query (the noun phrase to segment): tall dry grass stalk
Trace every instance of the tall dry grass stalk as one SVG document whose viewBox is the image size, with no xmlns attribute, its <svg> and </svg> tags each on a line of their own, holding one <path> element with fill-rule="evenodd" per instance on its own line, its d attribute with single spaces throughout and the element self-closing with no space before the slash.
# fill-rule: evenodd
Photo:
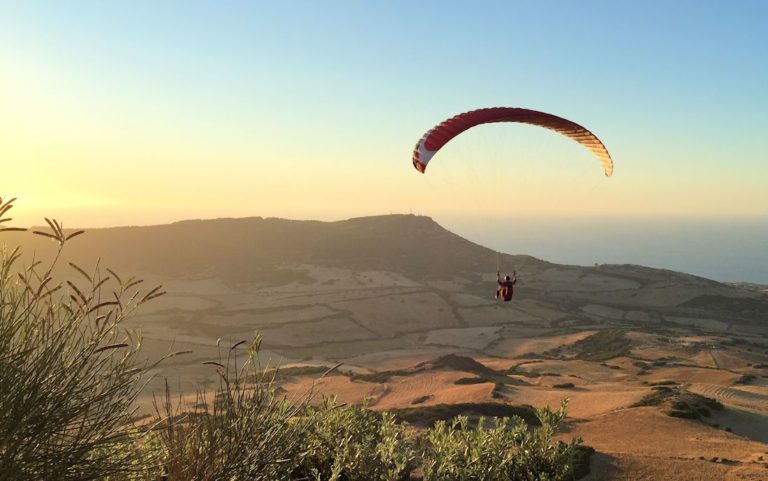
<svg viewBox="0 0 768 481">
<path fill-rule="evenodd" d="M 139 281 L 133 279 L 123 280 L 113 273 L 105 275 L 97 266 L 91 273 L 71 263 L 72 272 L 81 280 L 61 282 L 51 276 L 68 241 L 83 232 L 65 233 L 59 221 L 45 219 L 51 230 L 33 232 L 59 244 L 54 258 L 48 264 L 34 259 L 29 265 L 23 265 L 20 249 L 0 248 L 0 414 L 0 480 L 88 480 L 107 479 L 145 469 L 147 461 L 137 462 L 133 441 L 140 432 L 131 425 L 134 401 L 141 389 L 148 365 L 136 358 L 142 342 L 140 336 L 122 328 L 122 323 L 138 305 L 162 294 L 159 289 L 143 292 L 139 290 Z M 11 220 L 6 216 L 14 204 L 12 200 L 0 203 L 0 226 Z M 23 229 L 5 227 L 3 231 Z"/>
<path fill-rule="evenodd" d="M 194 406 L 186 406 L 181 395 L 175 403 L 168 389 L 160 402 L 156 401 L 156 443 L 164 460 L 161 478 L 174 481 L 211 481 L 218 480 L 269 481 L 286 481 L 294 479 L 293 475 L 308 453 L 306 438 L 309 425 L 314 421 L 305 415 L 305 408 L 312 392 L 291 400 L 278 396 L 275 380 L 276 371 L 259 366 L 258 355 L 261 339 L 258 333 L 241 362 L 240 348 L 244 345 L 242 341 L 221 352 L 218 360 L 204 362 L 217 370 L 219 381 L 218 387 L 214 393 L 198 392 Z"/>
</svg>

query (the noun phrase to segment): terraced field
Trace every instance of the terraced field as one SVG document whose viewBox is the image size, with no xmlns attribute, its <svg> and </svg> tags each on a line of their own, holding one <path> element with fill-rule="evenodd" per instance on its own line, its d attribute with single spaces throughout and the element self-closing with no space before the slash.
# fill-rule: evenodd
<svg viewBox="0 0 768 481">
<path fill-rule="evenodd" d="M 688 389 L 693 392 L 708 397 L 716 399 L 725 404 L 730 404 L 760 411 L 768 412 L 768 389 L 764 389 L 764 393 L 733 387 L 729 387 L 720 385 L 701 383 L 692 383 Z"/>
</svg>

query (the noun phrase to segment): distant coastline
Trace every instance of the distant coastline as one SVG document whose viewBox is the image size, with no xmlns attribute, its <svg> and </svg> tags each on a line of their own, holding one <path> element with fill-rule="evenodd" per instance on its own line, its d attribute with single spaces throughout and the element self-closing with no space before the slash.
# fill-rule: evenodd
<svg viewBox="0 0 768 481">
<path fill-rule="evenodd" d="M 525 254 L 556 263 L 590 266 L 596 263 L 617 264 L 635 264 L 683 272 L 723 282 L 738 282 L 760 284 L 768 284 L 768 218 L 740 219 L 697 219 L 591 218 L 536 219 L 529 217 L 485 220 L 442 219 L 438 217 L 438 222 L 465 238 L 496 250 L 511 254 Z"/>
</svg>

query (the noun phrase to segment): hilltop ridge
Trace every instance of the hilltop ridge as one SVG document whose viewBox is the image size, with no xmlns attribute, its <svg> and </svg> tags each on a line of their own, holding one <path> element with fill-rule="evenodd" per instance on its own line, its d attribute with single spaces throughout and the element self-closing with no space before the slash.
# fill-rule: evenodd
<svg viewBox="0 0 768 481">
<path fill-rule="evenodd" d="M 501 256 L 505 264 L 537 272 L 551 264 L 529 256 L 501 254 L 471 242 L 445 229 L 429 217 L 404 214 L 392 214 L 329 222 L 258 217 L 179 221 L 171 224 L 88 229 L 86 234 L 68 247 L 68 254 L 75 262 L 88 264 L 98 257 L 117 269 L 173 276 L 217 276 L 245 281 L 256 280 L 261 273 L 287 265 L 308 264 L 401 272 L 418 279 L 435 278 L 494 270 Z M 49 251 L 52 245 L 44 239 L 28 239 L 24 241 L 39 252 Z"/>
</svg>

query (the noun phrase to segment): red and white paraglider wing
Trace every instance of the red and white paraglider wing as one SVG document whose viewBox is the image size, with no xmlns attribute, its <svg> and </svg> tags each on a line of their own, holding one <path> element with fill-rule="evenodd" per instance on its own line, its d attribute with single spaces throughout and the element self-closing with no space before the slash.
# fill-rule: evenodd
<svg viewBox="0 0 768 481">
<path fill-rule="evenodd" d="M 414 148 L 412 161 L 415 168 L 423 173 L 432 157 L 447 143 L 456 136 L 468 129 L 481 124 L 500 122 L 513 122 L 530 124 L 553 130 L 581 144 L 593 153 L 599 160 L 607 177 L 613 173 L 613 163 L 609 153 L 599 138 L 585 128 L 574 122 L 549 114 L 528 109 L 518 108 L 497 107 L 476 110 L 457 115 L 443 122 L 426 133 L 419 141 Z"/>
<path fill-rule="evenodd" d="M 434 151 L 427 150 L 425 146 L 427 138 L 431 135 L 434 130 L 434 128 L 425 134 L 419 141 L 414 148 L 412 161 L 414 166 L 419 172 L 424 173 L 427 165 L 436 152 Z"/>
</svg>

